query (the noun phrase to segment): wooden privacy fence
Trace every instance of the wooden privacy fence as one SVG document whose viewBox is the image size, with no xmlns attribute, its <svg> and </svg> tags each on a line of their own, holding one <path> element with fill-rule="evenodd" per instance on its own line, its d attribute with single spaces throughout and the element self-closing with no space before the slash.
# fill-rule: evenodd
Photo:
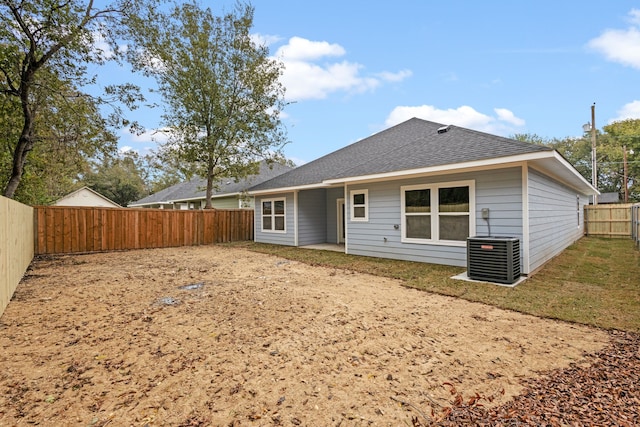
<svg viewBox="0 0 640 427">
<path fill-rule="evenodd" d="M 35 255 L 96 252 L 107 251 L 200 245 L 253 239 L 253 211 L 237 209 L 233 210 L 178 210 L 78 207 L 48 206 L 37 206 L 35 210 Z"/>
<path fill-rule="evenodd" d="M 632 237 L 632 204 L 602 204 L 600 205 L 586 205 L 584 211 L 584 225 L 585 227 L 584 234 L 590 236 L 626 238 Z"/>
<path fill-rule="evenodd" d="M 1 316 L 29 265 L 34 255 L 34 239 L 33 208 L 19 203 L 13 200 L 0 196 L 0 316 Z"/>
<path fill-rule="evenodd" d="M 632 231 L 632 237 L 637 245 L 640 247 L 640 204 L 636 204 L 631 207 L 632 213 L 632 225 L 631 223 Z"/>
</svg>

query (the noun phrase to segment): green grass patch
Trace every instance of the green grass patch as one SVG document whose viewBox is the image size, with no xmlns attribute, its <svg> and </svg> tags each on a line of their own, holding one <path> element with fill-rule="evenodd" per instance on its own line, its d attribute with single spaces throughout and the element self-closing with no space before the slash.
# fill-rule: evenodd
<svg viewBox="0 0 640 427">
<path fill-rule="evenodd" d="M 454 280 L 450 277 L 467 270 L 463 268 L 395 260 L 357 256 L 336 252 L 245 242 L 230 244 L 254 251 L 274 255 L 312 265 L 349 270 L 402 280 L 405 286 L 439 294 L 457 297 L 538 316 L 580 323 L 608 329 L 616 329 L 640 332 L 640 252 L 631 240 L 584 237 L 548 263 L 539 271 L 523 283 L 513 288 Z"/>
</svg>

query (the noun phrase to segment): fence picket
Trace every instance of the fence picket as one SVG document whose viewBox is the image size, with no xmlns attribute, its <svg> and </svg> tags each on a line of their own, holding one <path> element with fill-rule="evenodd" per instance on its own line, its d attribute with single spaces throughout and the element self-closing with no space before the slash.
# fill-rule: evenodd
<svg viewBox="0 0 640 427">
<path fill-rule="evenodd" d="M 177 211 L 169 210 L 147 209 L 46 206 L 37 206 L 35 215 L 36 229 L 36 254 L 80 253 L 102 251 L 199 245 L 253 239 L 253 211 L 236 209 L 226 210 Z"/>
<path fill-rule="evenodd" d="M 631 204 L 601 204 L 599 205 L 587 205 L 584 209 L 584 234 L 590 236 L 628 238 L 632 236 L 632 223 L 631 212 L 632 214 Z"/>
</svg>

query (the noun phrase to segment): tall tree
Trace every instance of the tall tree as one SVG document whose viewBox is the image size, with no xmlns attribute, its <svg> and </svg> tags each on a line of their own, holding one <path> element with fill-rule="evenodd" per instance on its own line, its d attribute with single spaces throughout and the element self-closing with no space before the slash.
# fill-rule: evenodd
<svg viewBox="0 0 640 427">
<path fill-rule="evenodd" d="M 21 181 L 29 155 L 44 137 L 38 132 L 38 123 L 46 109 L 43 105 L 45 99 L 48 105 L 61 105 L 78 96 L 77 91 L 59 91 L 59 85 L 49 83 L 58 81 L 63 87 L 76 89 L 91 80 L 86 71 L 86 63 L 102 63 L 114 54 L 97 48 L 95 42 L 100 38 L 116 45 L 111 29 L 118 17 L 123 17 L 132 12 L 132 5 L 138 3 L 127 0 L 117 0 L 113 5 L 100 9 L 96 8 L 93 1 L 68 0 L 64 1 L 38 0 L 25 1 L 0 0 L 0 95 L 5 98 L 11 98 L 19 102 L 21 116 L 16 140 L 12 145 L 12 157 L 11 172 L 4 189 L 4 196 L 13 197 Z M 122 102 L 132 102 L 140 100 L 130 84 L 118 89 L 113 87 L 106 90 L 110 95 L 119 96 Z M 58 97 L 57 103 L 51 100 Z"/>
<path fill-rule="evenodd" d="M 604 191 L 619 192 L 622 196 L 624 193 L 624 185 L 628 186 L 629 200 L 634 201 L 640 201 L 640 184 L 638 180 L 640 176 L 640 119 L 628 119 L 611 123 L 603 127 L 604 135 L 598 141 L 598 156 L 599 168 L 603 171 L 602 181 L 605 185 Z M 624 181 L 625 171 L 626 162 L 627 182 Z"/>
<path fill-rule="evenodd" d="M 206 208 L 211 208 L 211 197 L 215 183 L 226 177 L 240 179 L 257 172 L 258 162 L 263 159 L 281 159 L 286 137 L 279 115 L 284 106 L 284 89 L 279 80 L 284 65 L 268 56 L 268 49 L 256 43 L 250 36 L 254 11 L 252 5 L 237 3 L 234 11 L 217 18 L 209 8 L 204 9 L 194 1 L 176 6 L 170 13 L 155 13 L 152 9 L 131 24 L 132 36 L 136 41 L 138 49 L 130 49 L 135 64 L 156 79 L 165 103 L 164 122 L 171 131 L 169 140 L 162 148 L 167 156 L 179 158 L 187 174 L 194 173 L 207 179 Z"/>
<path fill-rule="evenodd" d="M 47 87 L 56 87 L 56 91 L 65 96 L 52 98 L 46 96 L 46 90 L 38 102 L 40 114 L 46 117 L 46 121 L 38 121 L 34 126 L 34 131 L 38 136 L 39 143 L 34 146 L 24 165 L 20 185 L 14 194 L 15 199 L 27 204 L 47 204 L 67 193 L 75 187 L 78 177 L 88 169 L 90 159 L 102 158 L 116 151 L 116 136 L 105 128 L 105 123 L 96 106 L 90 98 L 81 95 L 74 89 L 59 81 L 53 76 L 49 76 Z M 12 171 L 14 147 L 21 128 L 19 124 L 22 118 L 19 102 L 11 98 L 0 98 L 6 102 L 0 104 L 0 173 L 0 179 L 3 183 L 8 181 Z M 36 90 L 33 97 L 39 97 L 40 91 Z"/>
<path fill-rule="evenodd" d="M 140 157 L 134 152 L 126 152 L 114 157 L 105 158 L 102 163 L 94 165 L 93 169 L 84 176 L 82 182 L 87 186 L 122 206 L 126 206 L 131 202 L 139 199 L 147 195 L 142 169 Z"/>
</svg>

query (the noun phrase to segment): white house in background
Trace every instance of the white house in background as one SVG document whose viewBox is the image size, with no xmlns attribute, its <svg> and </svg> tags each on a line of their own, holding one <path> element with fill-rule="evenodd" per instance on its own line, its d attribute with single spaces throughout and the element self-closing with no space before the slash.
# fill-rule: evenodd
<svg viewBox="0 0 640 427">
<path fill-rule="evenodd" d="M 264 160 L 260 165 L 258 174 L 250 176 L 245 179 L 236 181 L 232 178 L 226 178 L 218 182 L 214 189 L 211 199 L 212 207 L 218 209 L 254 209 L 254 199 L 245 192 L 249 187 L 273 178 L 292 169 L 291 166 L 278 163 L 268 164 Z M 206 189 L 207 181 L 200 177 L 194 177 L 193 179 L 171 186 L 139 200 L 127 204 L 131 208 L 150 208 L 184 210 L 203 209 L 206 204 Z"/>
<path fill-rule="evenodd" d="M 104 196 L 85 186 L 61 198 L 54 203 L 55 206 L 93 207 L 123 208 L 123 207 Z"/>
<path fill-rule="evenodd" d="M 467 266 L 467 238 L 477 236 L 510 236 L 520 240 L 520 271 L 527 276 L 583 236 L 583 209 L 590 197 L 599 192 L 554 149 L 454 126 L 447 126 L 414 118 L 378 133 L 253 187 L 248 192 L 256 198 L 255 219 L 255 242 L 300 246 L 328 243 L 344 244 L 345 251 L 350 254 L 460 266 Z"/>
</svg>

